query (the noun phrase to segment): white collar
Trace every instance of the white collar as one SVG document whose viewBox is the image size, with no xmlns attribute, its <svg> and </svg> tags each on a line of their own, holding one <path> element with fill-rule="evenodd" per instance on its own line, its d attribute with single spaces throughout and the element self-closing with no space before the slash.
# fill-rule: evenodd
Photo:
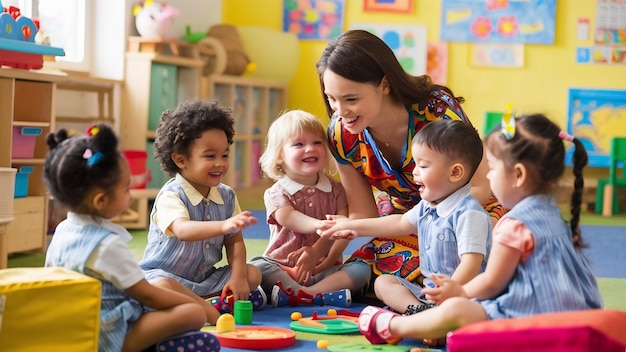
<svg viewBox="0 0 626 352">
<path fill-rule="evenodd" d="M 67 219 L 71 222 L 83 226 L 95 226 L 102 227 L 114 233 L 119 236 L 126 242 L 130 241 L 132 237 L 126 228 L 118 224 L 116 224 L 107 219 L 100 217 L 95 217 L 90 215 L 74 213 L 75 212 L 68 211 L 67 215 Z"/>
<path fill-rule="evenodd" d="M 457 190 L 444 199 L 441 203 L 437 204 L 434 208 L 436 210 L 438 217 L 447 217 L 454 209 L 459 202 L 468 195 L 470 194 L 472 184 L 468 183 Z M 432 205 L 429 201 L 429 206 L 433 207 Z"/>
<path fill-rule="evenodd" d="M 305 187 L 313 187 L 311 186 L 306 186 L 296 182 L 289 178 L 288 176 L 284 175 L 275 183 L 279 184 L 288 194 L 292 195 L 299 191 Z M 327 175 L 322 172 L 318 172 L 318 182 L 314 187 L 324 192 L 330 192 L 332 189 L 332 185 Z"/>
<path fill-rule="evenodd" d="M 191 203 L 195 206 L 204 200 L 205 200 L 204 195 L 200 194 L 182 175 L 178 174 L 176 176 L 176 181 L 180 183 L 181 187 Z M 217 204 L 225 204 L 221 196 L 216 187 L 211 187 L 209 191 L 208 200 L 212 201 Z"/>
</svg>

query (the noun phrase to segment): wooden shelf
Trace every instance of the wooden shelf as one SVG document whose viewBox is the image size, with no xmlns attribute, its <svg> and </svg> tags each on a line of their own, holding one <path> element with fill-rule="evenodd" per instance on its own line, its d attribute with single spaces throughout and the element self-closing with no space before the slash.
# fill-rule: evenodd
<svg viewBox="0 0 626 352">
<path fill-rule="evenodd" d="M 258 160 L 263 148 L 269 124 L 285 109 L 287 100 L 287 84 L 281 81 L 250 77 L 219 75 L 202 76 L 202 70 L 206 62 L 195 58 L 163 55 L 159 53 L 129 52 L 126 56 L 125 84 L 123 88 L 122 101 L 123 112 L 120 129 L 121 133 L 122 148 L 128 150 L 146 150 L 148 154 L 148 163 L 153 179 L 147 188 L 158 189 L 170 178 L 162 172 L 152 153 L 152 145 L 160 117 L 164 110 L 174 108 L 179 102 L 196 98 L 216 100 L 226 107 L 232 108 L 236 131 L 231 149 L 231 157 L 230 169 L 223 182 L 234 188 L 249 187 L 261 181 L 261 173 Z M 136 200 L 131 207 L 131 212 L 119 222 L 129 228 L 140 228 L 147 225 L 143 219 L 147 219 L 147 204 L 153 196 L 147 195 Z"/>
<path fill-rule="evenodd" d="M 204 64 L 203 60 L 184 57 L 167 56 L 158 53 L 130 52 L 126 55 L 125 82 L 122 92 L 122 115 L 120 130 L 122 149 L 131 150 L 147 151 L 148 156 L 147 165 L 151 172 L 152 178 L 147 190 L 134 190 L 133 201 L 129 212 L 115 221 L 130 229 L 147 228 L 148 202 L 155 197 L 159 189 L 169 177 L 160 169 L 151 152 L 152 143 L 155 137 L 155 131 L 163 111 L 168 109 L 175 108 L 178 102 L 200 97 L 200 83 L 201 71 Z"/>
<path fill-rule="evenodd" d="M 34 71 L 6 68 L 0 68 L 0 167 L 34 166 L 34 171 L 29 175 L 27 197 L 14 199 L 14 220 L 6 226 L 6 232 L 0 246 L 0 269 L 6 264 L 6 253 L 28 251 L 45 251 L 47 247 L 48 217 L 50 212 L 48 194 L 42 181 L 43 167 L 48 150 L 45 140 L 47 134 L 56 130 L 56 107 L 58 90 L 79 90 L 93 92 L 102 98 L 98 100 L 100 115 L 103 120 L 112 121 L 113 102 L 112 91 L 122 83 L 118 81 L 71 76 L 64 72 L 40 70 Z M 31 158 L 12 158 L 12 130 L 13 126 L 42 128 L 42 133 L 36 136 L 34 154 Z"/>
<path fill-rule="evenodd" d="M 7 253 L 27 251 L 45 251 L 47 244 L 48 195 L 42 180 L 44 159 L 48 151 L 45 137 L 49 132 L 54 130 L 55 116 L 54 107 L 57 83 L 68 79 L 66 75 L 16 69 L 0 68 L 0 166 L 18 168 L 22 166 L 32 166 L 33 170 L 28 179 L 26 197 L 13 199 L 14 220 L 7 224 L 6 231 L 0 251 L 0 268 L 5 264 Z M 12 152 L 14 145 L 12 132 L 14 126 L 27 127 L 38 127 L 42 130 L 40 135 L 34 136 L 34 151 L 32 157 L 22 158 L 12 158 Z"/>
<path fill-rule="evenodd" d="M 236 131 L 231 148 L 231 161 L 229 171 L 223 182 L 234 188 L 251 187 L 261 181 L 261 173 L 258 160 L 263 150 L 268 128 L 272 121 L 286 108 L 287 96 L 287 84 L 277 80 L 249 77 L 222 75 L 210 75 L 202 78 L 201 90 L 203 96 L 218 101 L 223 105 L 232 108 Z"/>
</svg>

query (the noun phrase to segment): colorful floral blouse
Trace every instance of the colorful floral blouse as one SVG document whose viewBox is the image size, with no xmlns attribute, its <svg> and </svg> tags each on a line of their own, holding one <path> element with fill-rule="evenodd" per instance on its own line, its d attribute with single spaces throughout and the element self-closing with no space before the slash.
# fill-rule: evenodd
<svg viewBox="0 0 626 352">
<path fill-rule="evenodd" d="M 414 166 L 411 150 L 413 136 L 427 123 L 439 119 L 448 119 L 461 120 L 471 123 L 456 99 L 443 90 L 436 90 L 426 99 L 413 105 L 408 108 L 408 131 L 402 157 L 402 170 L 397 170 L 392 168 L 384 158 L 367 128 L 358 134 L 352 134 L 343 128 L 341 121 L 336 115 L 332 117 L 328 130 L 328 135 L 331 153 L 340 164 L 350 164 L 360 173 L 365 176 L 369 184 L 381 191 L 386 192 L 390 197 L 395 213 L 404 213 L 420 201 L 420 196 L 416 186 L 413 181 L 412 173 Z"/>
</svg>

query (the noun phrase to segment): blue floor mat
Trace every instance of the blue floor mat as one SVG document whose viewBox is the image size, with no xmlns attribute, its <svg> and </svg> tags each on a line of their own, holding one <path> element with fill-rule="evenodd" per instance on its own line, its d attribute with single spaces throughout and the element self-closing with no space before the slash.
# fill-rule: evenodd
<svg viewBox="0 0 626 352">
<path fill-rule="evenodd" d="M 595 276 L 601 278 L 626 278 L 626 270 L 623 265 L 626 261 L 626 232 L 626 228 L 619 226 L 580 225 L 584 241 L 589 245 L 585 250 L 591 261 Z M 266 222 L 265 211 L 253 210 L 253 215 L 258 218 L 258 223 L 243 230 L 244 238 L 255 239 L 269 239 L 269 228 Z M 361 244 L 367 242 L 370 238 L 365 237 L 352 240 L 344 252 L 346 254 L 352 253 L 359 248 Z"/>
<path fill-rule="evenodd" d="M 279 327 L 289 329 L 291 321 L 291 313 L 296 311 L 302 313 L 303 317 L 310 317 L 316 310 L 319 315 L 326 315 L 329 308 L 340 309 L 346 309 L 352 312 L 359 312 L 367 305 L 359 303 L 353 303 L 350 308 L 341 308 L 329 306 L 315 306 L 281 307 L 275 308 L 270 306 L 260 311 L 253 311 L 253 317 L 252 324 L 240 326 L 262 326 Z M 303 340 L 298 338 L 298 333 L 296 333 L 296 341 L 294 345 L 285 348 L 277 349 L 272 349 L 272 351 L 324 351 L 317 348 L 317 342 L 320 340 L 328 339 L 328 335 L 322 334 L 307 334 L 307 336 L 319 336 L 319 339 L 313 340 Z M 412 339 L 404 339 L 397 345 L 402 346 L 407 346 L 408 349 L 413 348 L 428 348 L 434 351 L 445 351 L 445 349 L 435 349 L 425 346 L 421 341 Z M 259 349 L 257 350 L 222 347 L 220 351 L 263 351 L 268 349 Z"/>
</svg>

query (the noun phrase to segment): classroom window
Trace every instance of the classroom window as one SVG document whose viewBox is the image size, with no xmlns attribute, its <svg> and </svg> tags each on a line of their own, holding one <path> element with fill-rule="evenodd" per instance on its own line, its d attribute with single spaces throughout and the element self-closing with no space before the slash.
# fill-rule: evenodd
<svg viewBox="0 0 626 352">
<path fill-rule="evenodd" d="M 61 69 L 88 72 L 91 67 L 89 54 L 91 50 L 89 45 L 92 41 L 87 39 L 92 36 L 91 26 L 86 25 L 90 22 L 91 7 L 90 1 L 84 0 L 19 0 L 5 1 L 5 7 L 11 5 L 19 7 L 23 15 L 40 20 L 40 31 L 43 31 L 44 36 L 49 38 L 50 45 L 64 49 L 65 57 L 56 57 L 56 62 L 50 63 L 46 61 L 46 66 L 53 66 Z"/>
</svg>

